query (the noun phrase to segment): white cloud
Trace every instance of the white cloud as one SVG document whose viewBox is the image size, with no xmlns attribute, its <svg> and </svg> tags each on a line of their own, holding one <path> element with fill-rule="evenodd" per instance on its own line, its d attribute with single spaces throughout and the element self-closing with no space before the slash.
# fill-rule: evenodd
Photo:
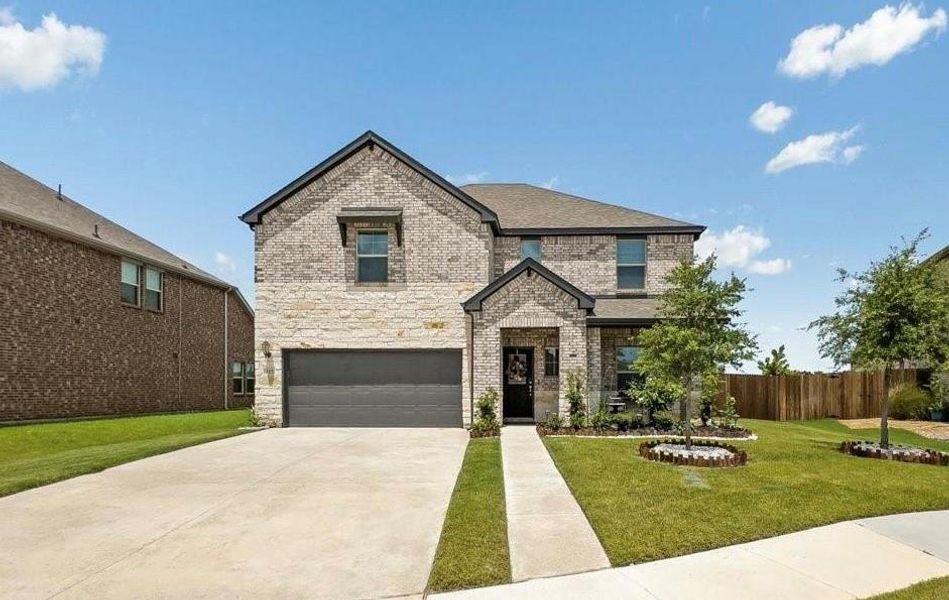
<svg viewBox="0 0 949 600">
<path fill-rule="evenodd" d="M 479 183 L 483 182 L 489 173 L 485 171 L 474 173 L 469 173 L 461 175 L 450 175 L 446 177 L 448 181 L 457 186 Z"/>
<path fill-rule="evenodd" d="M 92 76 L 98 73 L 103 58 L 107 36 L 89 27 L 65 24 L 53 13 L 44 16 L 40 27 L 29 30 L 16 20 L 11 9 L 0 9 L 0 88 L 18 88 L 26 92 L 43 88 L 51 88 L 74 73 Z"/>
<path fill-rule="evenodd" d="M 750 273 L 765 275 L 777 275 L 785 272 L 791 269 L 792 264 L 790 259 L 776 258 L 774 259 L 761 261 L 757 260 L 753 261 L 748 265 L 747 270 Z"/>
<path fill-rule="evenodd" d="M 898 8 L 888 5 L 875 11 L 867 20 L 846 30 L 840 24 L 819 25 L 806 29 L 793 39 L 788 55 L 779 62 L 779 69 L 788 76 L 799 78 L 808 78 L 827 73 L 839 79 L 849 71 L 869 65 L 884 65 L 897 55 L 910 51 L 927 35 L 931 33 L 938 35 L 946 30 L 947 12 L 941 8 L 934 11 L 930 17 L 924 17 L 921 13 L 921 8 L 909 3 L 904 3 Z"/>
<path fill-rule="evenodd" d="M 237 265 L 233 258 L 222 252 L 219 251 L 215 253 L 214 260 L 215 264 L 217 265 L 218 271 L 232 273 L 236 271 Z"/>
<path fill-rule="evenodd" d="M 775 133 L 784 127 L 793 115 L 794 111 L 791 107 L 785 106 L 777 105 L 772 101 L 768 101 L 755 110 L 749 118 L 750 123 L 758 130 L 767 133 Z"/>
<path fill-rule="evenodd" d="M 541 187 L 552 190 L 556 188 L 559 183 L 559 176 L 555 175 L 543 183 L 542 182 Z"/>
<path fill-rule="evenodd" d="M 703 259 L 714 253 L 717 258 L 718 266 L 738 268 L 743 269 L 750 273 L 764 275 L 776 275 L 785 272 L 791 268 L 791 260 L 780 258 L 769 260 L 757 260 L 756 257 L 771 246 L 771 241 L 759 230 L 751 229 L 743 225 L 739 225 L 718 235 L 710 230 L 705 232 L 695 244 L 695 251 L 698 256 Z"/>
<path fill-rule="evenodd" d="M 808 164 L 827 163 L 851 164 L 857 158 L 862 150 L 863 146 L 854 146 L 844 147 L 845 143 L 860 129 L 858 125 L 848 130 L 838 132 L 834 131 L 811 135 L 801 140 L 789 143 L 774 157 L 765 165 L 765 173 L 776 174 L 786 170 Z"/>
</svg>

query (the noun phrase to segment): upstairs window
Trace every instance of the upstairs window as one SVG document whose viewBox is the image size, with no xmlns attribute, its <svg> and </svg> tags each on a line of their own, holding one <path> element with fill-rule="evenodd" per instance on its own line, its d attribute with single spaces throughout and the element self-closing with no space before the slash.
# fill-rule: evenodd
<svg viewBox="0 0 949 600">
<path fill-rule="evenodd" d="M 617 239 L 617 289 L 622 290 L 645 290 L 646 257 L 646 239 Z"/>
<path fill-rule="evenodd" d="M 520 255 L 521 260 L 528 258 L 531 258 L 538 262 L 542 262 L 542 257 L 541 242 L 540 238 L 521 238 Z"/>
<path fill-rule="evenodd" d="M 634 346 L 626 346 L 616 348 L 616 358 L 617 388 L 618 392 L 625 394 L 633 381 L 639 377 L 635 364 L 640 354 L 641 348 Z"/>
<path fill-rule="evenodd" d="M 141 266 L 126 260 L 122 260 L 121 265 L 121 299 L 124 304 L 135 306 L 139 306 L 140 298 L 141 272 Z"/>
<path fill-rule="evenodd" d="M 388 231 L 360 231 L 357 235 L 357 282 L 388 282 Z"/>
<path fill-rule="evenodd" d="M 150 267 L 145 269 L 145 288 L 144 305 L 146 309 L 157 311 L 163 310 L 163 274 L 159 271 Z"/>
</svg>

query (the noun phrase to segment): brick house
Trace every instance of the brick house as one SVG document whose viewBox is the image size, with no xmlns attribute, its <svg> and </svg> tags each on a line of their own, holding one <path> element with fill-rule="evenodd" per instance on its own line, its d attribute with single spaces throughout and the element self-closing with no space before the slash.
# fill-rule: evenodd
<svg viewBox="0 0 949 600">
<path fill-rule="evenodd" d="M 123 228 L 69 198 L 0 162 L 0 405 L 0 421 L 227 408 L 253 405 L 253 312 L 236 288 Z"/>
<path fill-rule="evenodd" d="M 542 420 L 548 413 L 565 412 L 566 372 L 582 368 L 593 403 L 614 396 L 633 376 L 629 365 L 636 356 L 638 332 L 656 322 L 657 298 L 669 269 L 693 253 L 693 243 L 704 227 L 524 184 L 485 184 L 454 186 L 376 134 L 367 132 L 244 214 L 255 235 L 257 413 L 263 420 L 282 425 L 348 425 L 461 426 L 469 423 L 474 399 L 490 387 L 500 391 L 505 422 Z"/>
</svg>

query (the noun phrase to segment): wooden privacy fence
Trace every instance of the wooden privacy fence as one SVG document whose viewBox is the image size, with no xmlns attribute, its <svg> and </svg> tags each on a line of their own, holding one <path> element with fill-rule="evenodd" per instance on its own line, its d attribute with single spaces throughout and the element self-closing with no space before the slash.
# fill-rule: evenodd
<svg viewBox="0 0 949 600">
<path fill-rule="evenodd" d="M 883 372 L 870 372 L 850 371 L 830 374 L 820 373 L 779 376 L 728 374 L 723 375 L 723 393 L 735 397 L 738 412 L 742 417 L 780 421 L 813 419 L 829 417 L 844 418 L 856 418 L 879 417 L 883 385 Z M 916 369 L 901 369 L 892 371 L 892 385 L 917 384 L 924 373 Z"/>
</svg>

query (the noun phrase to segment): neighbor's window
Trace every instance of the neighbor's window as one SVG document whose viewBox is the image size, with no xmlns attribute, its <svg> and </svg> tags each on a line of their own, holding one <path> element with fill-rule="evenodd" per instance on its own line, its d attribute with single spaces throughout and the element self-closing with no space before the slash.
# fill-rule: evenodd
<svg viewBox="0 0 949 600">
<path fill-rule="evenodd" d="M 384 231 L 359 231 L 357 237 L 357 261 L 358 265 L 357 282 L 386 282 L 388 277 L 388 233 Z"/>
<path fill-rule="evenodd" d="M 238 362 L 232 362 L 232 381 L 233 393 L 236 395 L 240 395 L 244 394 L 244 363 Z"/>
<path fill-rule="evenodd" d="M 251 395 L 254 394 L 255 382 L 255 366 L 253 362 L 244 363 L 245 394 Z"/>
<path fill-rule="evenodd" d="M 559 376 L 559 348 L 545 348 L 544 357 L 544 368 L 545 376 L 550 377 Z"/>
<path fill-rule="evenodd" d="M 641 290 L 645 288 L 646 255 L 646 241 L 642 239 L 617 239 L 617 287 L 621 290 Z"/>
<path fill-rule="evenodd" d="M 542 262 L 542 257 L 541 242 L 540 238 L 521 238 L 520 256 L 522 260 L 526 258 L 532 258 L 538 262 Z"/>
<path fill-rule="evenodd" d="M 141 266 L 137 264 L 124 260 L 121 261 L 121 299 L 123 303 L 136 306 L 139 306 L 141 274 Z"/>
<path fill-rule="evenodd" d="M 157 311 L 161 311 L 163 307 L 162 303 L 163 299 L 163 274 L 159 271 L 150 267 L 145 269 L 145 291 L 144 304 L 146 309 Z"/>
<path fill-rule="evenodd" d="M 641 348 L 634 346 L 617 347 L 616 354 L 617 390 L 623 394 L 627 391 L 631 383 L 639 377 L 638 373 L 635 367 L 635 363 L 639 356 Z"/>
</svg>

